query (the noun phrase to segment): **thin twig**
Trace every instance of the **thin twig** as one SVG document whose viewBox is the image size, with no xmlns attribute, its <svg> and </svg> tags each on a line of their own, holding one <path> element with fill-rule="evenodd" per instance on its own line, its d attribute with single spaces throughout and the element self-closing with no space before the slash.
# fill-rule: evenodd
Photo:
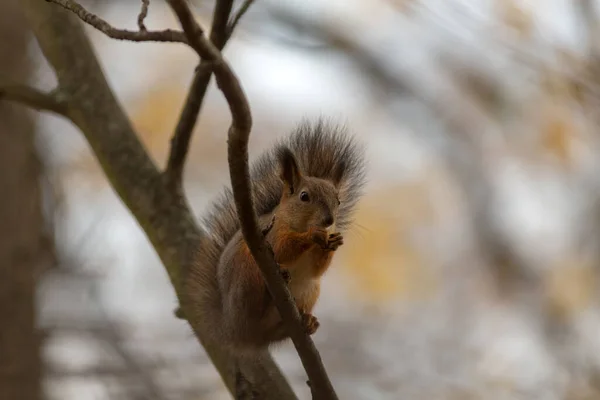
<svg viewBox="0 0 600 400">
<path fill-rule="evenodd" d="M 46 93 L 24 85 L 11 85 L 1 86 L 0 84 L 0 99 L 5 98 L 5 99 L 21 103 L 38 110 L 45 111 L 49 111 L 66 117 L 68 109 L 65 102 L 59 100 L 54 92 Z"/>
<path fill-rule="evenodd" d="M 168 183 L 171 187 L 180 188 L 182 180 L 184 166 L 194 128 L 195 127 L 212 74 L 213 63 L 209 60 L 203 59 L 196 70 L 195 75 L 179 118 L 175 131 L 171 140 L 171 145 L 170 152 L 165 173 Z M 213 15 L 213 19 L 210 36 L 210 40 L 219 51 L 223 49 L 228 39 L 227 32 L 227 24 L 232 8 L 233 0 L 221 0 L 216 3 Z"/>
<path fill-rule="evenodd" d="M 149 4 L 149 0 L 141 0 L 142 2 L 142 7 L 140 13 L 138 17 L 138 26 L 140 31 L 147 31 L 147 29 L 145 25 L 144 24 L 144 19 L 147 17 L 148 13 Z"/>
<path fill-rule="evenodd" d="M 272 254 L 269 250 L 258 226 L 251 189 L 248 159 L 248 144 L 252 121 L 249 104 L 236 76 L 222 57 L 220 51 L 208 40 L 204 37 L 202 30 L 195 20 L 185 0 L 167 0 L 177 16 L 190 44 L 203 59 L 209 59 L 215 62 L 214 71 L 217 83 L 228 103 L 233 118 L 228 135 L 228 157 L 233 193 L 237 211 L 241 224 L 242 234 L 253 256 L 260 268 L 269 290 L 273 297 L 278 310 L 294 344 L 311 383 L 311 389 L 314 400 L 338 399 L 318 352 L 312 340 L 303 329 L 299 312 L 288 289 L 285 284 Z"/>
<path fill-rule="evenodd" d="M 77 15 L 83 21 L 107 35 L 108 37 L 119 40 L 123 40 L 139 42 L 174 42 L 187 44 L 187 39 L 183 32 L 169 29 L 158 31 L 146 31 L 148 30 L 133 31 L 121 29 L 117 29 L 101 18 L 94 14 L 86 10 L 83 6 L 72 0 L 46 0 L 52 3 L 59 5 Z M 137 21 L 142 20 L 144 8 Z"/>
<path fill-rule="evenodd" d="M 234 16 L 229 24 L 227 28 L 227 37 L 229 38 L 232 34 L 237 25 L 242 17 L 247 11 L 254 1 L 255 0 L 245 0 L 244 2 Z"/>
</svg>

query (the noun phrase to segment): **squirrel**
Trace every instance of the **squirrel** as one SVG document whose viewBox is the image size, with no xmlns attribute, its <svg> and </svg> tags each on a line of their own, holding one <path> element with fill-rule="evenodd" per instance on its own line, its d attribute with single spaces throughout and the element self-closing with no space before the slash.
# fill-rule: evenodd
<svg viewBox="0 0 600 400">
<path fill-rule="evenodd" d="M 300 312 L 305 330 L 310 335 L 314 334 L 319 326 L 318 319 L 311 314 L 320 294 L 320 279 L 327 270 L 335 252 L 343 243 L 343 233 L 350 225 L 365 182 L 365 161 L 361 146 L 341 127 L 320 120 L 313 124 L 304 121 L 287 137 L 261 156 L 251 166 L 252 194 L 259 223 L 268 244 Z M 212 205 L 203 220 L 205 233 L 193 262 L 184 274 L 182 301 L 187 302 L 186 309 L 201 320 L 210 339 L 222 346 L 238 352 L 267 348 L 271 345 L 286 340 L 289 336 L 260 271 L 243 237 L 231 189 L 227 188 Z"/>
</svg>

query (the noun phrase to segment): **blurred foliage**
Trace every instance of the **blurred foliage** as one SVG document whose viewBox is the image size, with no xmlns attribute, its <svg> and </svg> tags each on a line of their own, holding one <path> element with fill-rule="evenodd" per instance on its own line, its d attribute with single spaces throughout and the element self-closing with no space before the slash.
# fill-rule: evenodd
<svg viewBox="0 0 600 400">
<path fill-rule="evenodd" d="M 438 283 L 423 255 L 411 240 L 411 232 L 423 224 L 432 223 L 435 210 L 432 209 L 423 182 L 405 186 L 392 187 L 369 193 L 361 204 L 356 217 L 356 227 L 350 234 L 345 248 L 340 250 L 340 256 L 344 271 L 351 274 L 353 285 L 347 290 L 357 296 L 363 296 L 383 304 L 395 297 L 405 297 L 411 300 L 426 300 Z"/>
</svg>

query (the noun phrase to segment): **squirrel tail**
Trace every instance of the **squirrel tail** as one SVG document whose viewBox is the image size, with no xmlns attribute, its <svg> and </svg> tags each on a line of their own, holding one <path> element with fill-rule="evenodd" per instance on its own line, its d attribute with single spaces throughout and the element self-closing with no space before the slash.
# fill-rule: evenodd
<svg viewBox="0 0 600 400">
<path fill-rule="evenodd" d="M 315 124 L 304 121 L 288 136 L 277 142 L 275 146 L 261 155 L 251 166 L 252 192 L 256 212 L 258 216 L 269 213 L 278 205 L 284 185 L 279 177 L 279 165 L 277 154 L 282 148 L 288 148 L 293 152 L 302 171 L 305 175 L 331 180 L 341 176 L 339 196 L 341 203 L 336 221 L 336 227 L 341 233 L 351 225 L 354 212 L 365 183 L 365 162 L 363 149 L 347 132 L 347 128 L 320 119 Z M 222 332 L 222 304 L 217 277 L 217 266 L 226 245 L 240 228 L 239 221 L 231 188 L 227 188 L 212 204 L 202 221 L 206 231 L 194 263 L 188 270 L 185 278 L 186 292 L 194 312 L 202 313 L 202 317 L 206 322 L 207 333 L 215 335 L 215 339 L 223 339 L 227 332 Z"/>
</svg>

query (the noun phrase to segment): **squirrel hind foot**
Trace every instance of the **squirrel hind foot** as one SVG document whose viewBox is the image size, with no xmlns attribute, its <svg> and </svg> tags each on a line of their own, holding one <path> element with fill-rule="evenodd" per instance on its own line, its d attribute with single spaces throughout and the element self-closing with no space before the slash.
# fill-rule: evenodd
<svg viewBox="0 0 600 400">
<path fill-rule="evenodd" d="M 302 322 L 304 328 L 306 333 L 309 335 L 313 335 L 318 329 L 320 325 L 320 324 L 317 318 L 313 315 L 311 313 L 301 312 Z"/>
</svg>

